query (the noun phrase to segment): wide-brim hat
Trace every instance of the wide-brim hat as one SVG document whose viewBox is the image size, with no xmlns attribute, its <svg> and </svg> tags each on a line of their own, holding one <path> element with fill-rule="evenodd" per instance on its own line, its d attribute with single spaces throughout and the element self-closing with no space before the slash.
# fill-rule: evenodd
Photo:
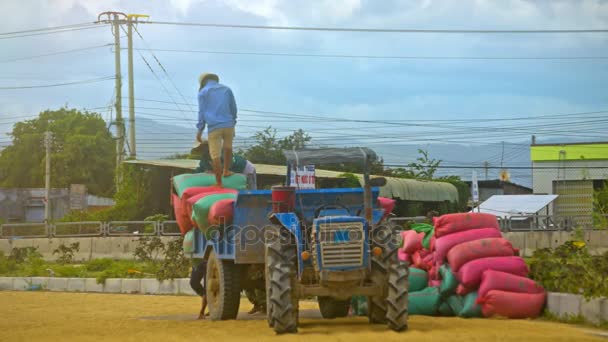
<svg viewBox="0 0 608 342">
<path fill-rule="evenodd" d="M 202 86 L 204 81 L 207 79 L 213 79 L 219 82 L 219 76 L 213 73 L 201 73 L 199 77 L 199 85 Z"/>
<path fill-rule="evenodd" d="M 194 144 L 191 149 L 191 154 L 199 154 L 203 152 L 206 147 L 208 150 L 208 141 L 204 139 L 202 143 L 197 141 Z"/>
</svg>

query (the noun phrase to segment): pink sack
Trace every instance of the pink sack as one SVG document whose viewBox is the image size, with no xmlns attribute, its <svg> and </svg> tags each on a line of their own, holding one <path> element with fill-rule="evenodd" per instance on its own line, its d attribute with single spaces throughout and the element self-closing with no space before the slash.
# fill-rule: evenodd
<svg viewBox="0 0 608 342">
<path fill-rule="evenodd" d="M 416 268 L 418 268 L 427 271 L 429 270 L 429 266 L 422 261 L 423 260 L 420 254 L 420 251 L 417 251 L 411 255 L 412 263 L 412 265 Z"/>
<path fill-rule="evenodd" d="M 398 259 L 401 261 L 410 263 L 411 262 L 411 258 L 410 255 L 401 249 L 398 249 Z"/>
<path fill-rule="evenodd" d="M 483 272 L 487 270 L 494 270 L 501 271 L 521 276 L 526 276 L 529 270 L 525 262 L 521 257 L 511 256 L 503 256 L 501 257 L 490 257 L 473 260 L 463 265 L 458 272 L 454 273 L 456 277 L 463 286 L 470 288 L 477 288 L 480 283 Z"/>
<path fill-rule="evenodd" d="M 379 206 L 383 209 L 384 209 L 384 213 L 382 219 L 383 220 L 387 218 L 393 210 L 395 206 L 396 201 L 392 199 L 383 197 L 378 197 L 377 201 L 378 201 Z"/>
<path fill-rule="evenodd" d="M 435 256 L 436 262 L 442 264 L 445 260 L 449 251 L 452 247 L 464 242 L 487 238 L 497 238 L 502 236 L 499 230 L 495 228 L 483 228 L 481 229 L 471 230 L 452 234 L 436 239 L 435 244 Z"/>
<path fill-rule="evenodd" d="M 234 207 L 235 199 L 222 199 L 214 203 L 210 208 L 208 214 L 208 219 L 209 225 L 230 225 L 233 221 L 234 211 Z"/>
<path fill-rule="evenodd" d="M 401 236 L 403 240 L 403 244 L 401 248 L 405 253 L 412 254 L 422 248 L 422 241 L 424 237 L 424 233 L 418 233 L 412 230 L 401 231 Z"/>
<path fill-rule="evenodd" d="M 176 194 L 172 194 L 172 201 L 171 201 L 173 205 L 175 218 L 176 220 L 182 236 L 186 234 L 190 230 L 194 227 L 190 219 L 187 215 L 184 208 L 182 206 L 182 202 Z"/>
<path fill-rule="evenodd" d="M 513 248 L 510 242 L 502 238 L 485 238 L 461 243 L 451 248 L 447 256 L 448 262 L 452 271 L 457 272 L 462 265 L 472 260 L 488 257 L 509 256 L 513 256 L 514 254 Z"/>
<path fill-rule="evenodd" d="M 481 283 L 478 292 L 480 298 L 485 296 L 489 291 L 494 290 L 523 293 L 541 293 L 545 291 L 542 286 L 538 285 L 534 280 L 528 278 L 515 275 L 508 273 L 492 270 L 487 270 L 482 274 Z"/>
<path fill-rule="evenodd" d="M 477 303 L 481 305 L 482 312 L 485 317 L 499 316 L 511 318 L 535 318 L 539 316 L 544 307 L 546 296 L 546 292 L 538 293 L 523 293 L 509 292 L 497 290 L 491 290 L 483 297 L 478 297 Z"/>
<path fill-rule="evenodd" d="M 439 288 L 441 285 L 441 280 L 429 280 L 429 287 L 435 287 Z"/>
<path fill-rule="evenodd" d="M 225 188 L 220 188 L 216 186 L 210 187 L 203 187 L 207 189 L 200 192 L 190 197 L 186 200 L 186 210 L 189 217 L 194 225 L 197 226 L 196 222 L 192 221 L 192 212 L 194 204 L 204 197 L 211 195 L 230 193 L 237 194 L 238 192 L 237 190 Z M 193 188 L 188 188 L 184 193 L 191 189 Z M 182 200 L 184 199 L 184 195 L 182 193 Z"/>
<path fill-rule="evenodd" d="M 436 239 L 435 235 L 433 235 L 430 240 L 429 245 L 429 250 L 433 252 L 435 251 L 435 247 Z"/>
<path fill-rule="evenodd" d="M 439 237 L 454 233 L 461 231 L 483 228 L 494 228 L 498 229 L 499 225 L 496 216 L 484 213 L 455 213 L 453 214 L 447 214 L 441 216 L 434 221 L 435 231 L 435 236 Z"/>
<path fill-rule="evenodd" d="M 428 274 L 430 280 L 437 280 L 439 279 L 439 275 L 438 268 L 436 265 L 432 265 L 429 269 Z"/>
<path fill-rule="evenodd" d="M 459 284 L 456 289 L 455 291 L 457 295 L 462 296 L 464 296 L 474 291 L 474 289 L 465 287 L 464 285 L 460 284 Z"/>
</svg>

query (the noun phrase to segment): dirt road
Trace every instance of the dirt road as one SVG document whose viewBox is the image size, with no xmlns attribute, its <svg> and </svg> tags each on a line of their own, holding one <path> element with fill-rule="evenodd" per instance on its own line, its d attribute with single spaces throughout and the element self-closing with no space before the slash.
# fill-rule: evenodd
<svg viewBox="0 0 608 342">
<path fill-rule="evenodd" d="M 0 292 L 0 341 L 139 341 L 264 341 L 268 340 L 287 341 L 301 340 L 358 341 L 449 341 L 462 342 L 485 341 L 608 341 L 590 333 L 588 328 L 540 321 L 444 318 L 416 316 L 410 318 L 410 328 L 407 332 L 395 333 L 380 325 L 369 325 L 366 318 L 355 317 L 332 320 L 321 320 L 315 302 L 301 302 L 301 323 L 298 335 L 276 336 L 267 325 L 263 315 L 246 315 L 251 306 L 246 300 L 242 300 L 240 320 L 217 322 L 195 320 L 200 301 L 194 297 L 35 292 Z"/>
</svg>

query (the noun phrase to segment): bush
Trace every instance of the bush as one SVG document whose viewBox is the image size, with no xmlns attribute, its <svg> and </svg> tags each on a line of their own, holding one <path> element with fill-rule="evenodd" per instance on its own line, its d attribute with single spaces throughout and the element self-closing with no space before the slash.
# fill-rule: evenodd
<svg viewBox="0 0 608 342">
<path fill-rule="evenodd" d="M 114 262 L 114 260 L 109 258 L 101 258 L 99 259 L 95 259 L 88 262 L 84 265 L 85 269 L 90 272 L 98 272 L 103 271 L 111 267 L 111 266 Z"/>
<path fill-rule="evenodd" d="M 58 248 L 53 251 L 53 255 L 58 254 L 57 262 L 62 265 L 72 263 L 74 260 L 74 253 L 79 251 L 79 247 L 80 243 L 76 242 L 66 246 L 62 243 Z"/>
<path fill-rule="evenodd" d="M 161 281 L 164 280 L 171 279 L 188 277 L 191 263 L 189 259 L 185 257 L 182 246 L 183 242 L 183 237 L 172 241 L 167 244 L 165 253 L 165 257 L 159 269 L 156 273 L 156 278 Z"/>
<path fill-rule="evenodd" d="M 569 241 L 555 249 L 548 248 L 536 250 L 529 261 L 530 269 L 530 277 L 544 286 L 546 290 L 550 291 L 582 294 L 585 298 L 608 297 L 608 252 L 595 256 L 591 255 L 583 242 L 574 240 L 576 241 Z"/>
</svg>

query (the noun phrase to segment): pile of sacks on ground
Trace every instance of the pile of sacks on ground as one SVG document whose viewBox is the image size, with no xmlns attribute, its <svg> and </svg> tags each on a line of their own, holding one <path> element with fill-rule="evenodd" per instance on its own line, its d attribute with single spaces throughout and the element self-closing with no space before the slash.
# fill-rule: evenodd
<svg viewBox="0 0 608 342">
<path fill-rule="evenodd" d="M 176 220 L 181 232 L 185 236 L 184 245 L 185 252 L 190 252 L 192 247 L 193 235 L 192 229 L 196 227 L 204 231 L 210 226 L 222 224 L 230 224 L 233 218 L 234 204 L 238 190 L 246 189 L 247 183 L 246 175 L 236 174 L 223 178 L 223 187 L 217 187 L 214 174 L 197 173 L 195 174 L 183 174 L 173 177 L 173 184 L 172 203 Z"/>
<path fill-rule="evenodd" d="M 409 314 L 472 317 L 484 317 L 499 316 L 511 318 L 532 318 L 540 315 L 545 303 L 546 293 L 543 288 L 527 277 L 529 269 L 523 259 L 518 256 L 519 252 L 511 243 L 502 237 L 497 220 L 494 215 L 479 213 L 460 213 L 444 215 L 434 218 L 433 225 L 425 224 L 413 224 L 410 230 L 401 232 L 403 244 L 399 251 L 400 260 L 410 262 L 409 292 Z"/>
</svg>

